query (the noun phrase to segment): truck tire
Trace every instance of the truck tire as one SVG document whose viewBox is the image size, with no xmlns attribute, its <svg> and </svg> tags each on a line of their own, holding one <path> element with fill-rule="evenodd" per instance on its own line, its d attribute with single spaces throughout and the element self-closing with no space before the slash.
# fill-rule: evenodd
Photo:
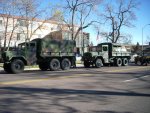
<svg viewBox="0 0 150 113">
<path fill-rule="evenodd" d="M 45 62 L 44 64 L 39 64 L 39 66 L 40 70 L 44 71 L 48 70 L 49 67 L 48 66 Z"/>
<path fill-rule="evenodd" d="M 99 58 L 97 58 L 95 62 L 95 66 L 96 68 L 100 68 L 103 64 L 102 65 L 102 60 Z"/>
<path fill-rule="evenodd" d="M 64 58 L 61 63 L 61 68 L 62 70 L 66 70 L 70 69 L 71 65 L 71 63 L 69 59 L 68 58 Z"/>
<path fill-rule="evenodd" d="M 17 59 L 11 62 L 11 69 L 12 73 L 17 74 L 17 73 L 21 73 L 24 69 L 24 64 L 22 60 Z"/>
<path fill-rule="evenodd" d="M 128 60 L 127 58 L 124 58 L 122 62 L 123 67 L 124 66 L 128 66 L 129 61 Z"/>
<path fill-rule="evenodd" d="M 10 73 L 12 72 L 11 69 L 10 65 L 11 67 L 10 63 L 4 63 L 3 67 L 5 72 Z"/>
<path fill-rule="evenodd" d="M 135 63 L 140 66 L 141 64 L 142 66 L 142 62 L 139 60 Z"/>
<path fill-rule="evenodd" d="M 57 59 L 55 58 L 51 60 L 50 63 L 50 70 L 55 71 L 60 69 L 60 61 Z"/>
<path fill-rule="evenodd" d="M 89 68 L 90 66 L 90 62 L 86 61 L 84 61 L 84 66 L 85 68 Z"/>
<path fill-rule="evenodd" d="M 122 65 L 122 61 L 121 58 L 117 58 L 115 62 L 116 64 L 116 66 L 120 67 Z"/>
</svg>

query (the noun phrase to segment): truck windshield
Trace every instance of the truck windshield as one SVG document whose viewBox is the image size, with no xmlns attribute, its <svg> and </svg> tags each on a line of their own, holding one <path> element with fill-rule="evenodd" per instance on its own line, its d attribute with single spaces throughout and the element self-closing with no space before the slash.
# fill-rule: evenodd
<svg viewBox="0 0 150 113">
<path fill-rule="evenodd" d="M 18 48 L 22 50 L 26 49 L 31 50 L 35 49 L 35 45 L 36 47 L 35 43 L 22 43 L 18 45 Z"/>
</svg>

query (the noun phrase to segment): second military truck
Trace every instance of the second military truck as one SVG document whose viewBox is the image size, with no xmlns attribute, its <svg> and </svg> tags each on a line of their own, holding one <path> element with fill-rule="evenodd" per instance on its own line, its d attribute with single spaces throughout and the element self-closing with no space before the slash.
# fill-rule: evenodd
<svg viewBox="0 0 150 113">
<path fill-rule="evenodd" d="M 25 66 L 31 65 L 38 64 L 40 69 L 44 71 L 45 70 L 53 70 L 53 71 L 61 69 L 66 70 L 75 65 L 75 56 L 74 51 L 75 45 L 75 41 L 69 40 L 55 39 L 51 37 L 47 36 L 43 37 L 45 38 L 39 39 L 35 39 L 29 42 L 25 42 L 18 45 L 18 47 L 13 50 L 9 51 L 5 51 L 2 55 L 3 60 L 4 64 L 3 67 L 6 72 L 11 73 L 19 73 L 23 71 Z"/>
<path fill-rule="evenodd" d="M 127 66 L 130 59 L 130 52 L 128 52 L 126 48 L 125 47 L 125 46 L 117 44 L 111 43 L 102 43 L 95 46 L 89 47 L 89 52 L 84 53 L 82 60 L 83 60 L 84 66 L 85 67 L 87 67 L 94 66 L 98 68 L 104 65 L 109 65 L 107 64 L 111 65 L 122 66 Z"/>
</svg>

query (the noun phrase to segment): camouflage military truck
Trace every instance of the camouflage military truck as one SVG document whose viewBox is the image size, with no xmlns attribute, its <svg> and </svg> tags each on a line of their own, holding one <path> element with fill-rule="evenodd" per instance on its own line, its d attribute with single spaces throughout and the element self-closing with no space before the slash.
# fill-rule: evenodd
<svg viewBox="0 0 150 113">
<path fill-rule="evenodd" d="M 148 48 L 144 50 L 143 49 L 143 54 L 139 55 L 140 56 L 135 57 L 135 64 L 140 65 L 145 65 L 143 64 L 147 65 L 150 64 L 150 47 Z"/>
<path fill-rule="evenodd" d="M 40 69 L 44 71 L 49 69 L 54 71 L 59 69 L 66 70 L 68 69 L 75 64 L 75 57 L 74 53 L 75 41 L 69 40 L 67 40 L 53 39 L 49 37 L 45 37 L 41 39 L 35 39 L 27 43 L 26 42 L 24 43 L 19 44 L 17 48 L 15 50 L 11 51 L 5 51 L 2 55 L 2 56 L 4 63 L 3 67 L 6 72 L 11 73 L 19 73 L 23 71 L 25 66 L 31 65 L 38 64 Z"/>
<path fill-rule="evenodd" d="M 83 57 L 82 58 L 82 59 L 84 63 L 84 67 L 87 67 L 94 66 L 98 68 L 104 65 L 108 65 L 108 64 L 112 65 L 121 66 L 127 66 L 130 58 L 130 52 L 127 51 L 125 47 L 126 46 L 123 46 L 118 44 L 108 43 L 103 43 L 99 44 L 97 46 L 89 47 L 89 52 L 84 53 Z"/>
</svg>

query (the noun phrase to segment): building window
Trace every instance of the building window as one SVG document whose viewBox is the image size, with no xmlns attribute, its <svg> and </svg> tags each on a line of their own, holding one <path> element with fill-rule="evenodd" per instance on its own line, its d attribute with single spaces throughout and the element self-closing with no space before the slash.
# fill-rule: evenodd
<svg viewBox="0 0 150 113">
<path fill-rule="evenodd" d="M 20 40 L 20 33 L 17 33 L 17 40 Z"/>
<path fill-rule="evenodd" d="M 27 21 L 18 19 L 17 21 L 18 21 L 19 26 L 26 27 L 26 22 Z"/>
</svg>

